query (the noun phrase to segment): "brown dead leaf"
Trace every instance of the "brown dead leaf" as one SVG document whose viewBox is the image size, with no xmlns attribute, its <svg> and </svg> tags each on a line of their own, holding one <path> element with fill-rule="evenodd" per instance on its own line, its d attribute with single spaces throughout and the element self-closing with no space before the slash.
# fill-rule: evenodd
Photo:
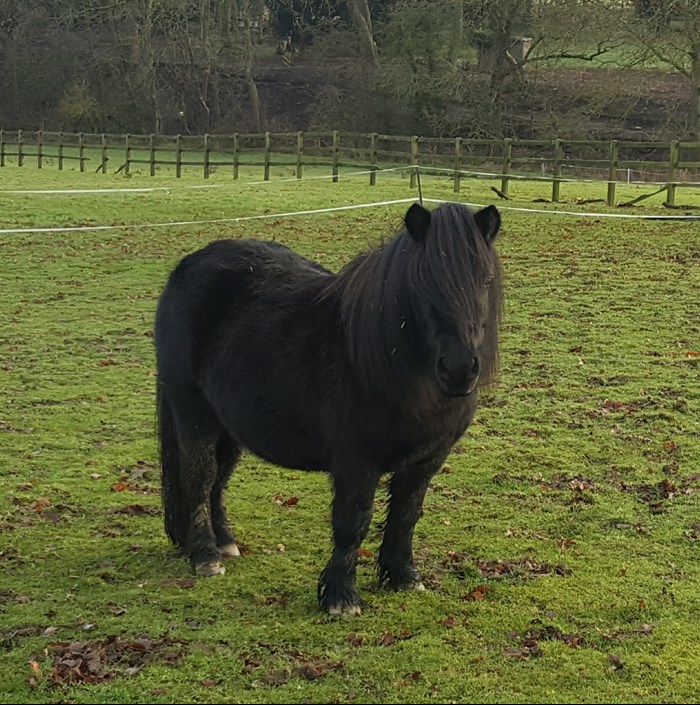
<svg viewBox="0 0 700 705">
<path fill-rule="evenodd" d="M 523 558 L 506 560 L 480 561 L 477 566 L 484 577 L 494 578 L 498 578 L 506 576 L 541 575 L 553 574 L 558 575 L 568 575 L 572 572 L 564 564 L 552 564 L 540 562 L 532 558 Z"/>
<path fill-rule="evenodd" d="M 397 640 L 396 636 L 392 633 L 387 631 L 383 633 L 380 637 L 378 641 L 378 645 L 383 646 L 388 646 L 394 644 Z"/>
<path fill-rule="evenodd" d="M 473 601 L 480 601 L 485 599 L 486 595 L 491 589 L 488 585 L 477 585 L 472 591 L 463 595 L 460 600 L 464 602 Z"/>
<path fill-rule="evenodd" d="M 383 646 L 388 646 L 393 644 L 398 641 L 405 640 L 412 638 L 413 634 L 407 629 L 403 629 L 397 634 L 387 631 L 382 633 L 378 641 L 378 645 Z"/>
<path fill-rule="evenodd" d="M 355 633 L 350 633 L 346 638 L 349 643 L 353 646 L 357 647 L 361 646 L 366 643 L 366 636 Z"/>
<path fill-rule="evenodd" d="M 308 662 L 294 668 L 293 675 L 301 677 L 307 680 L 316 680 L 324 674 L 324 670 L 321 665 Z"/>
<path fill-rule="evenodd" d="M 48 498 L 41 498 L 31 503 L 30 506 L 32 509 L 38 513 L 42 513 L 46 507 L 50 506 L 51 502 Z"/>
<path fill-rule="evenodd" d="M 619 656 L 612 654 L 608 654 L 608 660 L 610 664 L 608 668 L 609 671 L 614 671 L 621 670 L 625 667 Z"/>
</svg>

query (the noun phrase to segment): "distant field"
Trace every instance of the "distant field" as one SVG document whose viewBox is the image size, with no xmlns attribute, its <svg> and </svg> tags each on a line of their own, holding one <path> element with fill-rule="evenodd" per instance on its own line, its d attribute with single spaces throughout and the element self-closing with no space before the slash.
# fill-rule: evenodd
<svg viewBox="0 0 700 705">
<path fill-rule="evenodd" d="M 500 379 L 483 397 L 475 423 L 433 481 L 415 537 L 416 559 L 429 590 L 423 594 L 392 594 L 376 590 L 373 563 L 379 540 L 372 530 L 361 557 L 357 580 L 368 605 L 359 619 L 331 619 L 316 609 L 316 581 L 330 550 L 328 482 L 323 476 L 280 469 L 248 455 L 233 478 L 227 498 L 244 553 L 221 578 L 196 579 L 167 543 L 162 527 L 154 421 L 153 313 L 164 279 L 180 257 L 218 237 L 272 237 L 335 269 L 397 227 L 407 204 L 301 216 L 274 214 L 416 197 L 406 173 L 381 174 L 372 188 L 366 176 L 283 181 L 281 168 L 267 184 L 247 171 L 237 183 L 217 172 L 205 183 L 199 174 L 117 175 L 9 167 L 0 170 L 0 230 L 109 225 L 133 227 L 51 233 L 0 233 L 0 674 L 0 697 L 6 703 L 183 703 L 695 702 L 698 693 L 700 586 L 700 306 L 700 222 L 605 218 L 605 214 L 683 214 L 662 208 L 663 193 L 630 210 L 576 204 L 576 200 L 604 196 L 601 185 L 563 184 L 561 205 L 532 202 L 548 196 L 549 185 L 511 183 L 512 202 L 499 201 L 485 180 L 464 181 L 458 197 L 449 178 L 421 175 L 424 196 L 536 209 L 539 213 L 503 210 L 502 257 L 507 282 Z M 26 189 L 156 188 L 160 191 L 71 194 L 9 193 Z M 618 193 L 631 199 L 651 188 L 621 185 Z M 697 190 L 680 191 L 677 202 L 700 204 Z M 556 209 L 600 212 L 596 217 L 553 215 Z M 222 222 L 160 228 L 148 224 L 214 220 Z M 383 518 L 384 494 L 379 492 L 374 527 Z M 228 219 L 265 214 L 276 217 L 235 223 Z"/>
</svg>

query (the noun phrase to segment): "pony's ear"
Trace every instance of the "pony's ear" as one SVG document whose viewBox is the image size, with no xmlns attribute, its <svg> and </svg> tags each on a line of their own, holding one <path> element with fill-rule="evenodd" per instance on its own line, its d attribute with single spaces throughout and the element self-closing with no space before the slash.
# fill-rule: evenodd
<svg viewBox="0 0 700 705">
<path fill-rule="evenodd" d="M 490 205 L 478 211 L 474 215 L 477 225 L 483 236 L 490 245 L 497 235 L 500 229 L 501 222 L 500 213 L 494 205 Z"/>
<path fill-rule="evenodd" d="M 404 218 L 405 224 L 410 235 L 416 242 L 421 243 L 425 241 L 427 232 L 431 221 L 431 212 L 417 203 L 413 203 L 409 208 Z"/>
</svg>

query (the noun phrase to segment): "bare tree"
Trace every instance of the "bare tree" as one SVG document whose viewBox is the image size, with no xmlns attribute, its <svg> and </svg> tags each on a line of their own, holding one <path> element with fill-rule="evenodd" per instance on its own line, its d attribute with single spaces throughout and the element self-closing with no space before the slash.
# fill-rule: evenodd
<svg viewBox="0 0 700 705">
<path fill-rule="evenodd" d="M 690 91 L 690 124 L 694 142 L 700 142 L 700 2 L 696 0 L 659 0 L 652 2 L 638 3 L 638 16 L 628 12 L 622 15 L 621 24 L 625 28 L 628 40 L 637 47 L 636 62 L 643 63 L 651 59 L 666 66 L 687 79 Z"/>
</svg>

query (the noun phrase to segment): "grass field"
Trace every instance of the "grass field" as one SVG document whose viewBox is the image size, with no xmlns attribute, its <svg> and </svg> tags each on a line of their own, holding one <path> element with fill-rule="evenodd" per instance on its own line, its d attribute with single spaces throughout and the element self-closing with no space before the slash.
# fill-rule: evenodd
<svg viewBox="0 0 700 705">
<path fill-rule="evenodd" d="M 7 703 L 347 703 L 562 703 L 696 702 L 700 688 L 700 375 L 700 223 L 606 218 L 604 207 L 599 217 L 556 216 L 552 204 L 531 203 L 550 187 L 513 184 L 514 206 L 541 209 L 540 214 L 503 210 L 502 254 L 506 289 L 500 381 L 484 394 L 475 423 L 433 481 L 415 537 L 416 560 L 429 589 L 426 593 L 394 594 L 376 589 L 373 562 L 378 546 L 376 522 L 359 559 L 358 583 L 368 605 L 359 618 L 332 619 L 317 611 L 316 580 L 329 555 L 329 485 L 324 476 L 283 470 L 247 455 L 231 483 L 228 497 L 243 553 L 222 578 L 194 579 L 188 564 L 169 547 L 162 527 L 154 421 L 153 313 L 164 278 L 182 255 L 219 237 L 274 237 L 334 269 L 398 226 L 406 204 L 333 213 L 171 227 L 145 227 L 150 223 L 216 220 L 414 197 L 405 175 L 381 175 L 375 188 L 364 177 L 255 184 L 251 174 L 236 184 L 214 174 L 205 190 L 198 176 L 99 175 L 8 167 L 0 171 L 0 229 L 102 225 L 135 226 L 113 230 L 1 233 L 0 319 L 0 698 Z M 68 194 L 9 193 L 23 190 L 157 187 L 163 191 Z M 601 186 L 564 184 L 562 209 L 576 210 L 575 199 L 601 195 Z M 460 199 L 478 203 L 495 202 L 487 181 L 464 181 Z M 431 198 L 454 198 L 449 179 L 422 177 L 423 190 Z M 669 214 L 660 208 L 663 194 L 624 214 Z M 375 519 L 383 517 L 384 493 L 378 493 Z M 689 190 L 678 201 L 700 203 Z"/>
</svg>

